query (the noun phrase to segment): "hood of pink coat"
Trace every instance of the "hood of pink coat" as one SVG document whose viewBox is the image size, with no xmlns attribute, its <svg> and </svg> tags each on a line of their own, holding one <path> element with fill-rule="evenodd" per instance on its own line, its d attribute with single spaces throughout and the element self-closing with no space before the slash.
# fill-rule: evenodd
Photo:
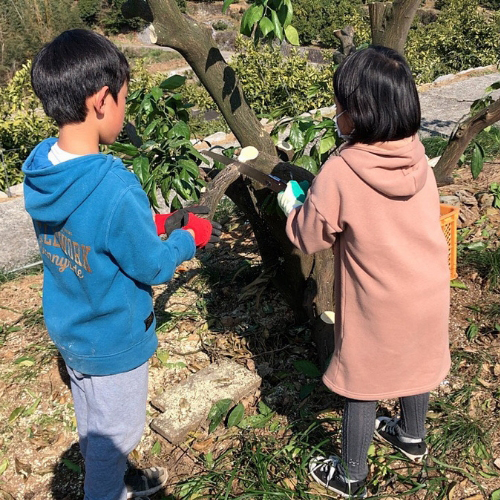
<svg viewBox="0 0 500 500">
<path fill-rule="evenodd" d="M 410 142 L 406 140 L 386 142 L 381 145 L 370 145 L 359 143 L 347 146 L 341 150 L 340 155 L 353 171 L 365 182 L 376 190 L 387 196 L 394 197 L 411 197 L 421 190 L 425 183 L 428 171 L 428 166 L 424 148 L 419 139 L 415 135 Z"/>
</svg>

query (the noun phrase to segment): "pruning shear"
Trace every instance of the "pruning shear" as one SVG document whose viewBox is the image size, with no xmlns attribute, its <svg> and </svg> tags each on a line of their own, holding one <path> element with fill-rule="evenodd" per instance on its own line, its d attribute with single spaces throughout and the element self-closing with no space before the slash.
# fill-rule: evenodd
<svg viewBox="0 0 500 500">
<path fill-rule="evenodd" d="M 233 159 L 227 157 L 209 150 L 201 151 L 202 154 L 226 165 L 235 165 L 240 173 L 255 180 L 261 184 L 275 192 L 285 191 L 287 183 L 280 179 L 280 178 L 270 174 L 266 174 L 243 162 Z"/>
</svg>

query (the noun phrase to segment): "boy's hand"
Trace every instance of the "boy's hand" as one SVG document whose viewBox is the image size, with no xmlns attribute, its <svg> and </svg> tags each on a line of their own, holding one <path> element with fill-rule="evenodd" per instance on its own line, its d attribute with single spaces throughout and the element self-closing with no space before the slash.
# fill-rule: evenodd
<svg viewBox="0 0 500 500">
<path fill-rule="evenodd" d="M 216 222 L 196 216 L 192 213 L 189 213 L 188 223 L 182 228 L 186 230 L 193 230 L 195 242 L 197 248 L 209 248 L 214 246 L 214 244 L 220 241 L 221 229 L 221 225 Z"/>
<path fill-rule="evenodd" d="M 208 214 L 210 209 L 206 206 L 191 206 L 166 214 L 154 214 L 154 220 L 158 235 L 166 234 L 168 236 L 176 229 L 180 229 L 188 223 L 189 213 L 202 214 Z"/>
<path fill-rule="evenodd" d="M 309 181 L 302 181 L 299 183 L 294 180 L 288 182 L 285 190 L 277 194 L 278 204 L 287 217 L 293 209 L 299 207 L 304 203 L 307 191 L 309 187 Z"/>
<path fill-rule="evenodd" d="M 209 208 L 205 206 L 191 206 L 173 212 L 169 214 L 155 214 L 155 222 L 158 234 L 165 234 L 168 236 L 176 229 L 183 229 L 190 230 L 189 232 L 194 233 L 195 243 L 198 248 L 209 248 L 219 241 L 220 241 L 221 225 L 215 222 L 199 217 L 194 214 L 209 214 Z"/>
</svg>

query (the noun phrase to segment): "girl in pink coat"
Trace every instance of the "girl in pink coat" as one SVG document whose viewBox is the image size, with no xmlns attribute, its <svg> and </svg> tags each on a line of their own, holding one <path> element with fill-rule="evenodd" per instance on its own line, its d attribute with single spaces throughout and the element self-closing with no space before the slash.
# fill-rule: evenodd
<svg viewBox="0 0 500 500">
<path fill-rule="evenodd" d="M 310 473 L 315 480 L 330 490 L 345 497 L 366 497 L 367 452 L 374 433 L 411 459 L 420 462 L 427 452 L 424 427 L 430 391 L 439 385 L 449 371 L 450 359 L 448 336 L 449 294 L 448 248 L 440 224 L 439 196 L 434 175 L 426 160 L 424 148 L 416 135 L 420 124 L 420 108 L 417 90 L 408 65 L 402 56 L 388 48 L 373 46 L 356 52 L 345 59 L 335 72 L 334 83 L 338 134 L 347 141 L 338 156 L 330 157 L 314 180 L 302 205 L 291 186 L 278 197 L 279 204 L 288 216 L 286 228 L 289 238 L 302 251 L 309 254 L 329 248 L 333 248 L 335 267 L 335 351 L 322 379 L 328 388 L 346 398 L 342 426 L 342 457 L 317 457 L 310 463 Z M 402 415 L 392 418 L 376 417 L 377 400 L 398 397 Z"/>
</svg>

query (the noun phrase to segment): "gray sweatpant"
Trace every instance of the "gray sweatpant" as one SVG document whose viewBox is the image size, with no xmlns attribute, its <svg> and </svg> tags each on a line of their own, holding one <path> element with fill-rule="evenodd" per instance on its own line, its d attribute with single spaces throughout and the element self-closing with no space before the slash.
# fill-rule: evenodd
<svg viewBox="0 0 500 500">
<path fill-rule="evenodd" d="M 70 378 L 81 451 L 85 461 L 84 500 L 125 500 L 127 495 L 124 479 L 128 455 L 140 441 L 145 426 L 148 383 L 148 361 L 134 370 L 114 375 L 98 376 L 85 375 L 67 366 Z"/>
</svg>

